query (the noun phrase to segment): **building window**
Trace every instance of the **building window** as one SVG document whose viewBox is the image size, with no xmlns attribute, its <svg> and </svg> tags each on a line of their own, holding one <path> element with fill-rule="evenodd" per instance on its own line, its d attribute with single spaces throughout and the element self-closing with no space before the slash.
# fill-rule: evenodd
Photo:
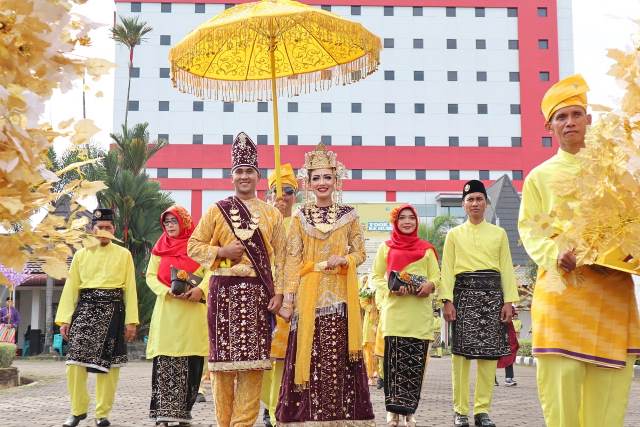
<svg viewBox="0 0 640 427">
<path fill-rule="evenodd" d="M 168 178 L 168 168 L 158 168 L 157 171 L 157 178 Z"/>
<path fill-rule="evenodd" d="M 394 7 L 392 6 L 384 6 L 384 16 L 394 16 Z"/>
<path fill-rule="evenodd" d="M 396 178 L 396 170 L 385 170 L 385 179 L 388 180 L 395 180 Z"/>
<path fill-rule="evenodd" d="M 331 113 L 332 111 L 332 104 L 330 103 L 321 103 L 321 112 L 324 113 Z"/>
<path fill-rule="evenodd" d="M 424 40 L 420 38 L 418 39 L 413 39 L 413 48 L 416 49 L 423 49 L 424 45 Z"/>
<path fill-rule="evenodd" d="M 231 176 L 231 169 L 229 168 L 223 168 L 222 170 L 222 174 L 223 178 L 230 178 Z"/>
<path fill-rule="evenodd" d="M 490 179 L 490 175 L 488 170 L 480 170 L 479 173 L 479 179 L 482 180 L 488 180 Z"/>
<path fill-rule="evenodd" d="M 446 17 L 455 17 L 456 15 L 456 8 L 454 7 L 446 7 Z"/>
<path fill-rule="evenodd" d="M 509 81 L 512 82 L 519 82 L 519 72 L 509 72 Z"/>
<path fill-rule="evenodd" d="M 537 15 L 540 17 L 546 17 L 548 16 L 548 12 L 547 7 L 538 7 L 537 10 Z"/>
<path fill-rule="evenodd" d="M 479 136 L 478 139 L 478 146 L 481 147 L 488 147 L 489 145 L 489 138 L 485 136 Z"/>
<path fill-rule="evenodd" d="M 476 7 L 475 10 L 475 17 L 485 17 L 485 8 L 483 7 Z"/>
<path fill-rule="evenodd" d="M 416 178 L 418 180 L 426 180 L 426 170 L 415 170 Z"/>
<path fill-rule="evenodd" d="M 513 114 L 520 114 L 521 112 L 520 108 L 520 104 L 511 104 L 510 107 L 510 113 Z"/>
<path fill-rule="evenodd" d="M 362 104 L 360 103 L 351 103 L 351 112 L 354 113 L 361 113 L 362 111 Z"/>
<path fill-rule="evenodd" d="M 507 8 L 507 17 L 518 17 L 518 9 L 516 8 Z"/>
<path fill-rule="evenodd" d="M 414 6 L 413 9 L 413 16 L 423 16 L 423 8 L 419 6 Z"/>
<path fill-rule="evenodd" d="M 538 48 L 541 49 L 548 49 L 549 47 L 549 43 L 548 39 L 539 39 L 538 42 Z"/>
<path fill-rule="evenodd" d="M 257 109 L 258 112 L 268 112 L 268 103 L 266 102 L 258 102 Z"/>
<path fill-rule="evenodd" d="M 171 36 L 169 35 L 160 35 L 160 45 L 171 45 Z"/>
<path fill-rule="evenodd" d="M 550 79 L 550 73 L 547 71 L 543 71 L 539 72 L 539 79 L 542 81 L 549 81 Z"/>
<path fill-rule="evenodd" d="M 322 135 L 321 138 L 321 143 L 328 146 L 331 145 L 332 145 L 332 136 L 330 135 Z"/>
<path fill-rule="evenodd" d="M 233 139 L 234 139 L 233 135 L 228 134 L 224 134 L 226 135 L 223 135 L 223 145 L 232 145 L 233 143 Z"/>
<path fill-rule="evenodd" d="M 329 5 L 321 5 L 321 9 L 327 11 L 331 12 L 331 6 Z"/>
<path fill-rule="evenodd" d="M 457 40 L 455 39 L 447 39 L 446 42 L 446 48 L 449 49 L 457 49 Z"/>
<path fill-rule="evenodd" d="M 257 145 L 268 145 L 268 135 L 260 134 L 258 135 L 257 136 Z"/>
<path fill-rule="evenodd" d="M 451 147 L 458 147 L 459 145 L 459 137 L 457 136 L 450 136 L 448 139 L 448 145 Z"/>
<path fill-rule="evenodd" d="M 508 49 L 512 50 L 516 50 L 520 47 L 519 46 L 518 40 L 508 40 Z"/>
<path fill-rule="evenodd" d="M 192 178 L 202 178 L 202 168 L 192 168 Z"/>
<path fill-rule="evenodd" d="M 396 144 L 396 137 L 394 136 L 385 136 L 385 146 L 395 146 Z"/>
<path fill-rule="evenodd" d="M 460 174 L 459 170 L 450 170 L 449 173 L 449 179 L 452 180 L 459 180 L 460 178 Z"/>
<path fill-rule="evenodd" d="M 477 107 L 477 114 L 488 114 L 488 104 L 478 104 Z"/>
<path fill-rule="evenodd" d="M 457 71 L 447 71 L 447 81 L 456 81 L 458 80 L 458 76 Z"/>
<path fill-rule="evenodd" d="M 351 141 L 351 145 L 354 146 L 362 146 L 362 136 L 352 136 Z"/>
<path fill-rule="evenodd" d="M 361 14 L 361 6 L 351 6 L 351 15 L 356 16 L 362 15 Z"/>
<path fill-rule="evenodd" d="M 234 112 L 234 103 L 232 102 L 223 102 L 223 112 Z"/>
<path fill-rule="evenodd" d="M 203 143 L 203 135 L 201 134 L 193 134 L 192 137 L 192 144 L 197 145 L 202 145 Z"/>
<path fill-rule="evenodd" d="M 426 146 L 426 140 L 424 136 L 416 136 L 414 139 L 414 145 L 417 146 Z"/>
<path fill-rule="evenodd" d="M 541 138 L 542 146 L 547 147 L 551 147 L 552 145 L 552 138 L 548 136 L 545 136 Z"/>
<path fill-rule="evenodd" d="M 139 111 L 139 101 L 135 100 L 130 100 L 128 103 L 128 110 L 131 111 Z"/>
<path fill-rule="evenodd" d="M 205 13 L 205 6 L 207 6 L 203 3 L 196 3 L 195 6 L 195 13 Z"/>
<path fill-rule="evenodd" d="M 415 103 L 414 106 L 414 113 L 417 114 L 424 114 L 425 112 L 425 104 L 423 103 Z"/>
<path fill-rule="evenodd" d="M 132 2 L 131 5 L 130 11 L 133 12 L 141 12 L 141 2 Z"/>
<path fill-rule="evenodd" d="M 298 145 L 298 136 L 296 135 L 288 135 L 287 138 L 287 144 L 290 145 Z"/>
<path fill-rule="evenodd" d="M 288 102 L 288 112 L 298 112 L 298 103 L 296 102 Z"/>
<path fill-rule="evenodd" d="M 172 4 L 170 3 L 161 3 L 161 13 L 171 13 L 172 11 Z"/>
<path fill-rule="evenodd" d="M 385 113 L 391 114 L 395 113 L 395 104 L 393 103 L 385 103 Z"/>
<path fill-rule="evenodd" d="M 414 74 L 414 81 L 424 81 L 424 71 L 414 71 L 413 76 Z"/>
<path fill-rule="evenodd" d="M 383 44 L 384 48 L 394 48 L 394 39 L 392 38 L 384 38 L 384 40 Z"/>
<path fill-rule="evenodd" d="M 476 74 L 476 80 L 479 81 L 487 81 L 487 72 L 485 71 L 477 71 Z"/>
<path fill-rule="evenodd" d="M 159 77 L 162 78 L 169 78 L 170 74 L 170 69 L 168 68 L 159 68 Z"/>
<path fill-rule="evenodd" d="M 486 40 L 484 39 L 476 39 L 475 43 L 476 47 L 476 49 L 486 49 Z"/>
<path fill-rule="evenodd" d="M 362 178 L 362 170 L 360 169 L 352 169 L 351 174 L 351 179 L 357 180 L 361 180 Z"/>
<path fill-rule="evenodd" d="M 521 170 L 513 170 L 512 173 L 512 179 L 515 180 L 522 180 L 523 178 L 523 171 Z"/>
<path fill-rule="evenodd" d="M 204 106 L 203 101 L 193 101 L 193 111 L 197 112 L 201 112 L 204 111 Z"/>
<path fill-rule="evenodd" d="M 511 137 L 511 146 L 514 147 L 520 147 L 522 146 L 521 137 Z"/>
<path fill-rule="evenodd" d="M 225 10 L 228 9 L 229 9 L 235 6 L 234 4 L 225 3 Z"/>
<path fill-rule="evenodd" d="M 458 104 L 448 104 L 448 114 L 458 114 Z"/>
<path fill-rule="evenodd" d="M 395 80 L 395 72 L 391 70 L 385 70 L 384 73 L 384 80 Z"/>
<path fill-rule="evenodd" d="M 162 142 L 169 143 L 169 134 L 158 134 L 158 142 Z"/>
<path fill-rule="evenodd" d="M 129 76 L 132 78 L 139 78 L 140 76 L 140 68 L 138 67 L 131 67 L 129 70 Z"/>
<path fill-rule="evenodd" d="M 158 104 L 158 110 L 161 111 L 169 111 L 169 107 L 170 105 L 169 101 L 159 101 Z"/>
</svg>

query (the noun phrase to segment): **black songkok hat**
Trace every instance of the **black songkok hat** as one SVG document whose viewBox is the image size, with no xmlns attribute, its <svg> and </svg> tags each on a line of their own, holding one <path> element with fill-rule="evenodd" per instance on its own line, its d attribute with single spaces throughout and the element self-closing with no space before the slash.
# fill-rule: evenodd
<svg viewBox="0 0 640 427">
<path fill-rule="evenodd" d="M 94 223 L 98 221 L 109 221 L 113 222 L 114 220 L 114 213 L 112 209 L 106 208 L 98 208 L 93 211 L 92 219 L 92 223 Z"/>
<path fill-rule="evenodd" d="M 463 201 L 467 194 L 480 192 L 479 193 L 484 193 L 485 198 L 487 198 L 487 195 L 486 190 L 484 185 L 481 181 L 477 180 L 470 180 L 464 185 L 463 189 L 462 200 L 463 198 Z"/>
<path fill-rule="evenodd" d="M 251 167 L 259 172 L 258 165 L 258 159 L 257 146 L 245 132 L 240 132 L 236 137 L 233 143 L 231 152 L 232 164 L 231 172 L 240 167 Z"/>
</svg>

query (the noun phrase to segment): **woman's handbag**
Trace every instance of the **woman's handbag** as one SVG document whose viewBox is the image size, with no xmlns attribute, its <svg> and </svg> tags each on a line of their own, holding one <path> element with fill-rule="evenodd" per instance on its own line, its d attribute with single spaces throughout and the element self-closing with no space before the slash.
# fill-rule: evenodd
<svg viewBox="0 0 640 427">
<path fill-rule="evenodd" d="M 402 286 L 406 287 L 407 291 L 411 294 L 416 294 L 418 289 L 423 283 L 427 282 L 426 277 L 409 273 L 403 272 L 391 271 L 389 275 L 388 282 L 388 287 L 390 291 L 395 292 L 399 291 Z"/>
<path fill-rule="evenodd" d="M 175 295 L 181 295 L 187 292 L 201 283 L 202 277 L 189 273 L 184 270 L 180 270 L 172 266 L 171 269 L 171 292 Z"/>
</svg>

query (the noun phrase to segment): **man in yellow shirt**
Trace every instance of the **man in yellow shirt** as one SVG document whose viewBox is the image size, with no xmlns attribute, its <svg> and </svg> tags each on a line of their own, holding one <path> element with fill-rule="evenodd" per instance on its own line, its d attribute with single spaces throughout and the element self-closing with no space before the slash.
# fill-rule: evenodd
<svg viewBox="0 0 640 427">
<path fill-rule="evenodd" d="M 471 180 L 465 184 L 463 191 L 463 207 L 468 217 L 466 222 L 451 229 L 446 236 L 443 252 L 441 296 L 445 321 L 453 322 L 452 349 L 452 374 L 455 427 L 469 427 L 469 378 L 470 360 L 477 359 L 478 367 L 475 389 L 474 416 L 475 425 L 482 427 L 495 427 L 488 414 L 492 398 L 497 361 L 501 356 L 510 354 L 506 325 L 512 319 L 512 303 L 519 300 L 508 240 L 505 230 L 483 220 L 487 202 L 486 189 L 481 181 Z"/>
<path fill-rule="evenodd" d="M 256 187 L 260 176 L 256 144 L 242 131 L 234 141 L 232 148 L 232 181 L 235 188 L 235 195 L 217 202 L 208 209 L 189 239 L 188 256 L 213 272 L 208 295 L 209 357 L 209 369 L 213 374 L 214 394 L 217 422 L 220 427 L 253 427 L 259 412 L 263 370 L 271 369 L 270 355 L 275 313 L 279 311 L 283 301 L 282 274 L 286 242 L 286 236 L 281 213 L 274 207 L 256 198 Z"/>
<path fill-rule="evenodd" d="M 529 255 L 539 267 L 532 305 L 532 352 L 537 358 L 537 375 L 538 393 L 547 425 L 554 427 L 586 427 L 597 426 L 618 427 L 623 425 L 635 358 L 640 352 L 640 328 L 633 283 L 630 274 L 597 266 L 578 266 L 574 250 L 560 250 L 552 238 L 541 237 L 533 232 L 536 217 L 551 213 L 554 208 L 567 201 L 549 185 L 562 174 L 578 174 L 580 165 L 575 155 L 585 146 L 585 134 L 592 117 L 587 113 L 587 84 L 580 75 L 572 75 L 554 84 L 543 97 L 541 107 L 548 131 L 557 138 L 561 147 L 556 154 L 530 172 L 524 183 L 519 218 L 519 230 L 522 241 Z M 565 280 L 565 276 L 576 278 L 576 286 Z"/>
<path fill-rule="evenodd" d="M 281 317 L 276 316 L 276 327 L 273 333 L 271 348 L 272 369 L 264 372 L 261 397 L 265 407 L 263 417 L 265 427 L 272 427 L 272 421 L 275 421 L 275 411 L 277 406 L 280 387 L 284 370 L 284 362 L 290 328 L 290 324 Z M 285 230 L 288 231 L 291 220 L 293 207 L 296 202 L 296 197 L 298 189 L 298 182 L 291 164 L 287 163 L 281 166 L 282 197 L 276 197 L 276 179 L 275 172 L 268 176 L 268 184 L 270 191 L 270 202 L 282 213 Z M 293 304 L 293 301 L 285 301 L 284 304 Z"/>
<path fill-rule="evenodd" d="M 98 236 L 99 246 L 81 249 L 74 255 L 68 277 L 64 286 L 55 320 L 60 327 L 60 333 L 69 343 L 67 358 L 67 384 L 71 402 L 71 414 L 62 426 L 74 427 L 87 417 L 89 398 L 87 387 L 88 372 L 97 373 L 96 384 L 96 425 L 102 427 L 111 425 L 108 419 L 114 400 L 121 366 L 127 362 L 127 349 L 125 341 L 131 341 L 135 337 L 138 314 L 135 272 L 132 256 L 128 250 L 111 242 L 115 229 L 112 209 L 95 209 L 92 220 L 93 232 Z"/>
</svg>

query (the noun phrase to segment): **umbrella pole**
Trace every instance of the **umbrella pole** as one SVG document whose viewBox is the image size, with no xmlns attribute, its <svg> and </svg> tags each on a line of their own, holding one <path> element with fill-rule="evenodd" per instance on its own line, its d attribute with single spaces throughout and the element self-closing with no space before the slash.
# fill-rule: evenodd
<svg viewBox="0 0 640 427">
<path fill-rule="evenodd" d="M 275 54 L 276 44 L 273 38 L 269 51 L 270 52 L 271 74 L 272 107 L 273 112 L 274 134 L 274 149 L 275 165 L 276 187 L 276 197 L 278 198 L 282 197 L 281 174 L 280 148 L 279 139 L 279 126 L 277 92 L 276 74 L 275 65 Z"/>
</svg>

